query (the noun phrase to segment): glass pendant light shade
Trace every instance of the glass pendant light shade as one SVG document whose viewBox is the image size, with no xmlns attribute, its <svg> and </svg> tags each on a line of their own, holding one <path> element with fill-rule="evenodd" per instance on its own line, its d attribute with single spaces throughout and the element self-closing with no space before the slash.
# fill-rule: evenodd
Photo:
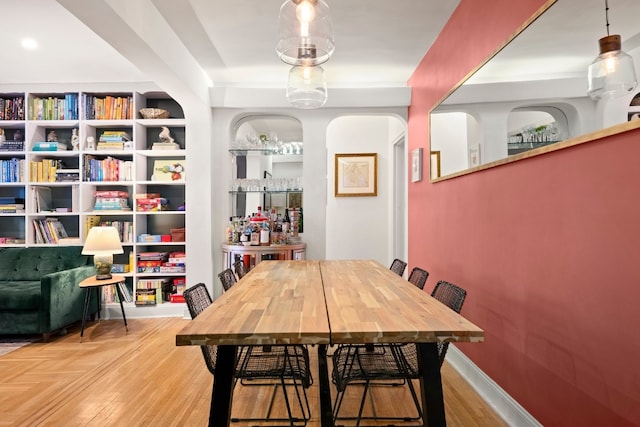
<svg viewBox="0 0 640 427">
<path fill-rule="evenodd" d="M 332 25 L 328 5 L 322 0 L 285 0 L 280 9 L 278 24 L 278 33 L 276 47 L 276 51 L 283 62 L 292 65 L 318 65 L 328 61 L 335 48 Z"/>
<path fill-rule="evenodd" d="M 600 55 L 593 61 L 588 70 L 588 94 L 593 99 L 598 99 L 615 97 L 624 95 L 629 93 L 635 89 L 637 85 L 637 80 L 633 58 L 621 50 L 621 39 L 619 35 L 610 35 L 599 40 L 600 50 Z"/>
<path fill-rule="evenodd" d="M 290 69 L 286 94 L 287 101 L 294 107 L 302 109 L 311 109 L 318 108 L 324 105 L 327 99 L 327 85 L 324 76 L 324 69 L 320 66 L 295 66 Z"/>
</svg>

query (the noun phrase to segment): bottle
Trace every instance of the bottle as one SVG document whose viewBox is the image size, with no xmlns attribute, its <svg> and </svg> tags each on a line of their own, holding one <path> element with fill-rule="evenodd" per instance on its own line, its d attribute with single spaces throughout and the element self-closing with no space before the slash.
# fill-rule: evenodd
<svg viewBox="0 0 640 427">
<path fill-rule="evenodd" d="M 263 246 L 269 246 L 270 244 L 270 232 L 268 224 L 269 223 L 265 220 L 262 225 L 262 227 L 260 230 L 260 245 Z"/>
<path fill-rule="evenodd" d="M 299 209 L 298 229 L 299 233 L 302 233 L 303 231 L 303 210 L 301 206 Z"/>
<path fill-rule="evenodd" d="M 229 221 L 228 223 L 225 232 L 228 245 L 229 244 L 233 243 L 233 237 L 234 231 L 233 218 L 229 216 Z"/>
<path fill-rule="evenodd" d="M 282 232 L 286 234 L 289 232 L 291 223 L 290 225 L 289 213 L 288 208 L 285 208 L 285 214 L 282 223 Z"/>
</svg>

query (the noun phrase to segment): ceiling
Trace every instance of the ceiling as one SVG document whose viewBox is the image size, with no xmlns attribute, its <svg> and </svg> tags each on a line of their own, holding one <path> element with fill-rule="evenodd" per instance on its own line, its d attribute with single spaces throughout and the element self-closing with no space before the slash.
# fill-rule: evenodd
<svg viewBox="0 0 640 427">
<path fill-rule="evenodd" d="M 153 70 L 140 66 L 147 56 L 145 51 L 154 48 L 148 40 L 155 38 L 172 50 L 161 59 L 165 61 L 194 61 L 214 86 L 267 87 L 285 87 L 289 67 L 279 61 L 274 50 L 278 11 L 283 0 L 91 0 L 0 0 L 4 31 L 3 57 L 6 63 L 0 70 L 0 84 L 48 83 L 123 82 L 154 81 Z M 333 57 L 324 66 L 329 87 L 387 87 L 404 86 L 460 0 L 339 0 L 326 0 L 331 8 L 336 47 Z M 509 49 L 507 58 L 484 77 L 490 80 L 501 77 L 515 64 L 525 64 L 531 76 L 561 74 L 586 75 L 587 66 L 597 54 L 597 39 L 605 35 L 604 0 L 559 0 L 554 18 L 545 23 L 545 31 Z M 622 34 L 624 50 L 636 48 L 640 43 L 637 21 L 640 14 L 640 0 L 609 0 L 611 32 Z M 39 44 L 38 50 L 26 51 L 19 44 L 24 37 L 34 38 Z M 144 34 L 146 44 L 132 41 L 131 34 Z M 533 48 L 532 41 L 542 42 L 544 49 Z M 110 16 L 123 18 L 111 20 Z"/>
</svg>

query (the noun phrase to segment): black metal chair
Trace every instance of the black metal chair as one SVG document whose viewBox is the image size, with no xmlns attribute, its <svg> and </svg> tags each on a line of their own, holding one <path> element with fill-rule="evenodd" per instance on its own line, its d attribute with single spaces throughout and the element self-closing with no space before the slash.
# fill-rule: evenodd
<svg viewBox="0 0 640 427">
<path fill-rule="evenodd" d="M 235 373 L 236 381 L 234 385 L 238 382 L 260 380 L 250 385 L 268 385 L 274 388 L 267 414 L 265 418 L 232 418 L 232 422 L 249 421 L 265 421 L 269 422 L 288 421 L 290 426 L 305 426 L 311 415 L 306 390 L 313 383 L 309 367 L 309 359 L 308 352 L 305 346 L 299 345 L 285 346 L 281 345 L 265 346 L 242 346 L 238 348 L 237 361 Z M 213 303 L 211 297 L 204 283 L 199 283 L 183 292 L 192 320 Z M 270 417 L 273 403 L 278 386 L 282 387 L 288 418 L 283 418 Z M 201 349 L 207 368 L 211 373 L 215 374 L 217 346 L 213 345 L 202 345 Z M 299 415 L 293 413 L 286 387 L 291 385 L 295 387 L 296 397 L 300 408 Z M 301 393 L 298 386 L 302 387 Z"/>
<path fill-rule="evenodd" d="M 242 259 L 238 259 L 234 264 L 234 267 L 236 275 L 237 275 L 238 279 L 242 279 L 249 271 L 249 269 L 244 263 Z"/>
<path fill-rule="evenodd" d="M 401 260 L 396 258 L 397 259 L 394 259 L 389 269 L 400 276 L 402 276 L 403 275 L 407 265 L 407 263 Z"/>
<path fill-rule="evenodd" d="M 332 380 L 336 387 L 337 392 L 334 404 L 334 420 L 356 420 L 356 426 L 360 424 L 361 420 L 382 420 L 415 421 L 422 420 L 421 427 L 424 423 L 423 412 L 412 380 L 419 379 L 421 374 L 418 363 L 417 345 L 412 344 L 391 344 L 377 345 L 373 348 L 366 345 L 339 345 L 334 352 L 332 357 L 333 363 Z M 371 416 L 363 416 L 363 412 L 367 394 L 370 390 L 373 381 L 378 382 L 393 381 L 392 385 L 408 385 L 416 410 L 416 415 L 400 416 L 386 416 L 382 414 L 378 414 Z M 466 296 L 466 291 L 455 285 L 445 281 L 438 281 L 431 295 L 438 300 L 453 310 L 459 313 Z M 339 417 L 339 414 L 348 385 L 363 385 L 364 388 L 358 414 L 354 416 Z M 444 361 L 449 343 L 440 341 L 437 345 L 441 366 Z M 397 380 L 403 380 L 400 384 Z"/>
<path fill-rule="evenodd" d="M 429 272 L 423 269 L 418 267 L 414 267 L 411 272 L 409 276 L 408 281 L 410 282 L 420 289 L 424 289 L 424 286 L 429 275 Z"/>
<path fill-rule="evenodd" d="M 223 288 L 225 292 L 229 290 L 237 281 L 235 274 L 232 269 L 228 268 L 219 273 L 218 276 L 222 284 Z"/>
</svg>

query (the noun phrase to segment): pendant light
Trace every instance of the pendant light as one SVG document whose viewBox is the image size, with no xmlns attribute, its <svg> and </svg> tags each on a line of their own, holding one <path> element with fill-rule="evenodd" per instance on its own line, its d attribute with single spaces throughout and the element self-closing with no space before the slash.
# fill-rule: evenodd
<svg viewBox="0 0 640 427">
<path fill-rule="evenodd" d="M 286 97 L 288 101 L 293 107 L 303 109 L 311 109 L 318 108 L 324 105 L 327 99 L 327 84 L 324 75 L 324 71 L 321 66 L 297 65 L 292 67 L 289 73 L 288 84 L 286 93 Z"/>
<path fill-rule="evenodd" d="M 588 72 L 588 94 L 593 99 L 610 98 L 624 95 L 634 90 L 637 84 L 637 79 L 633 62 L 633 58 L 621 50 L 621 39 L 620 35 L 609 35 L 608 0 L 605 0 L 605 12 L 607 35 L 599 40 L 600 54 L 589 67 Z"/>
<path fill-rule="evenodd" d="M 291 65 L 318 65 L 328 61 L 335 48 L 332 25 L 328 5 L 322 0 L 285 0 L 280 9 L 278 25 L 278 36 L 276 46 L 276 51 L 283 62 Z M 313 64 L 303 64 L 302 58 L 308 57 L 313 50 Z"/>
</svg>

